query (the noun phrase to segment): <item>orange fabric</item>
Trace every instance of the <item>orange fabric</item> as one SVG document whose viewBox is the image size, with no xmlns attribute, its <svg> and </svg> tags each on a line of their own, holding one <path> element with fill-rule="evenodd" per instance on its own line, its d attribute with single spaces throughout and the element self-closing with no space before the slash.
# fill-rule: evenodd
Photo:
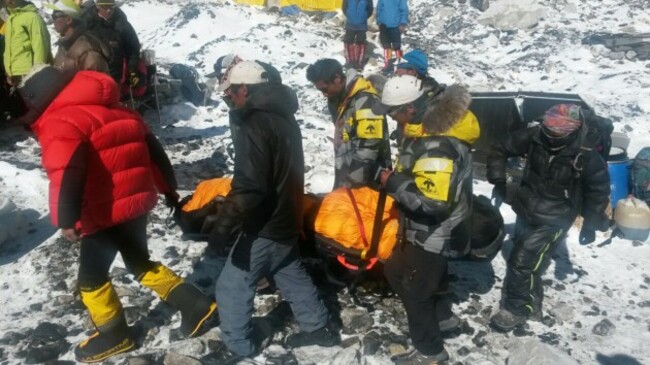
<svg viewBox="0 0 650 365">
<path fill-rule="evenodd" d="M 322 203 L 315 221 L 315 231 L 320 234 L 337 242 L 346 247 L 361 250 L 368 249 L 363 242 L 352 203 L 345 188 L 340 188 L 326 195 Z M 384 227 L 379 244 L 377 256 L 382 260 L 388 259 L 391 255 L 397 239 L 398 225 L 398 212 L 394 200 L 390 197 L 386 197 L 386 202 L 382 220 Z M 371 240 L 374 221 L 379 193 L 367 187 L 352 190 L 365 230 L 366 237 Z"/>
<path fill-rule="evenodd" d="M 205 180 L 199 183 L 196 188 L 192 197 L 182 208 L 183 211 L 188 212 L 202 208 L 219 196 L 227 196 L 231 189 L 232 178 L 214 178 L 216 179 Z"/>
</svg>

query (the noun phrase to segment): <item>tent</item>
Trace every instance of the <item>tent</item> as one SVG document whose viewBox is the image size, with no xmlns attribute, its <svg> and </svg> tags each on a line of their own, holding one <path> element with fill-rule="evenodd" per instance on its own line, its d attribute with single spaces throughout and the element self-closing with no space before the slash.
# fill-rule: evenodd
<svg viewBox="0 0 650 365">
<path fill-rule="evenodd" d="M 331 12 L 335 12 L 342 8 L 342 0 L 235 0 L 237 3 L 251 5 L 282 8 L 294 6 L 299 7 L 302 11 Z"/>
<path fill-rule="evenodd" d="M 472 102 L 469 109 L 477 116 L 481 129 L 481 135 L 474 147 L 476 151 L 474 155 L 476 161 L 484 163 L 490 146 L 501 141 L 514 131 L 527 127 L 530 122 L 537 120 L 552 106 L 563 103 L 573 103 L 589 109 L 589 105 L 578 95 L 573 94 L 534 92 L 520 92 L 472 92 Z"/>
</svg>

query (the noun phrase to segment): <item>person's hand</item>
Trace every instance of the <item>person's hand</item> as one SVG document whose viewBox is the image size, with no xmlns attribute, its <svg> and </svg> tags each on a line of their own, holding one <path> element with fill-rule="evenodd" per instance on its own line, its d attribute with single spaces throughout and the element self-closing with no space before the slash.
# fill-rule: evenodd
<svg viewBox="0 0 650 365">
<path fill-rule="evenodd" d="M 173 192 L 166 193 L 164 194 L 165 198 L 165 205 L 170 208 L 174 208 L 178 207 L 180 198 L 179 194 L 175 191 L 171 191 Z"/>
<path fill-rule="evenodd" d="M 128 82 L 130 87 L 133 88 L 138 86 L 140 82 L 140 77 L 139 73 L 135 71 L 131 71 L 128 76 Z"/>
<path fill-rule="evenodd" d="M 582 245 L 587 245 L 595 241 L 595 230 L 592 229 L 588 227 L 583 226 L 579 234 L 579 243 Z"/>
<path fill-rule="evenodd" d="M 498 182 L 494 184 L 494 186 L 491 199 L 494 200 L 494 206 L 498 209 L 505 200 L 507 195 L 507 186 L 506 182 Z"/>
<path fill-rule="evenodd" d="M 404 32 L 405 34 L 408 28 L 406 25 L 400 25 L 399 28 L 400 33 L 404 34 Z"/>
<path fill-rule="evenodd" d="M 62 230 L 62 234 L 66 240 L 67 239 L 70 243 L 75 243 L 79 242 L 81 237 L 79 233 L 76 228 L 65 228 L 63 229 Z"/>
<path fill-rule="evenodd" d="M 392 175 L 393 171 L 389 169 L 383 169 L 380 173 L 380 183 L 382 187 L 385 187 L 387 183 L 388 178 Z"/>
</svg>

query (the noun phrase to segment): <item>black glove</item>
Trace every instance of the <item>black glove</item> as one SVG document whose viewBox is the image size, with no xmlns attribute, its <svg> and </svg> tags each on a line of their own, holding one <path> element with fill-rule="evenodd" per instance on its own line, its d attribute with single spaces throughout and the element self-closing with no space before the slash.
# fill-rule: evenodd
<svg viewBox="0 0 650 365">
<path fill-rule="evenodd" d="M 173 192 L 166 193 L 164 194 L 165 198 L 165 205 L 170 208 L 178 208 L 180 204 L 179 203 L 180 198 L 179 194 L 175 191 L 171 191 Z"/>
<path fill-rule="evenodd" d="M 494 186 L 491 199 L 495 200 L 494 201 L 494 206 L 498 209 L 505 200 L 507 195 L 507 186 L 506 182 L 498 182 L 494 184 Z"/>
<path fill-rule="evenodd" d="M 579 234 L 579 243 L 582 245 L 587 245 L 595 241 L 595 230 L 585 226 L 583 226 Z"/>
</svg>

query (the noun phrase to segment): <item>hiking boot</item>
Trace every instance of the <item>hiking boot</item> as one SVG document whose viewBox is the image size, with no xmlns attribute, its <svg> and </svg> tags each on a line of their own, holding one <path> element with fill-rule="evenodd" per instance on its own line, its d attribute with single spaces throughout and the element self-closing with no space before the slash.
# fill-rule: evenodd
<svg viewBox="0 0 650 365">
<path fill-rule="evenodd" d="M 444 348 L 440 353 L 433 355 L 425 355 L 415 349 L 409 353 L 402 355 L 398 355 L 392 359 L 395 365 L 434 365 L 443 364 L 450 358 L 448 353 Z"/>
<path fill-rule="evenodd" d="M 116 319 L 116 324 L 109 329 L 98 330 L 92 335 L 85 340 L 79 343 L 75 348 L 74 352 L 76 361 L 86 363 L 93 363 L 102 361 L 112 356 L 133 350 L 135 345 L 130 333 L 126 320 L 122 314 L 122 318 Z"/>
<path fill-rule="evenodd" d="M 285 341 L 285 345 L 291 348 L 314 345 L 325 347 L 330 347 L 338 345 L 340 341 L 338 334 L 333 332 L 328 326 L 322 328 L 311 332 L 301 332 L 289 335 Z"/>
<path fill-rule="evenodd" d="M 497 330 L 507 332 L 522 324 L 526 322 L 527 318 L 526 316 L 516 314 L 509 311 L 505 309 L 500 309 L 498 313 L 491 317 L 490 322 L 491 326 Z"/>
<path fill-rule="evenodd" d="M 450 318 L 438 322 L 440 331 L 443 332 L 449 332 L 455 330 L 460 327 L 462 321 L 457 315 L 453 314 Z"/>
<path fill-rule="evenodd" d="M 186 283 L 182 283 L 175 287 L 169 294 L 166 300 L 170 305 L 181 312 L 182 319 L 180 329 L 181 333 L 186 337 L 195 337 L 205 332 L 204 324 L 215 312 L 218 305 L 194 286 Z"/>
</svg>

